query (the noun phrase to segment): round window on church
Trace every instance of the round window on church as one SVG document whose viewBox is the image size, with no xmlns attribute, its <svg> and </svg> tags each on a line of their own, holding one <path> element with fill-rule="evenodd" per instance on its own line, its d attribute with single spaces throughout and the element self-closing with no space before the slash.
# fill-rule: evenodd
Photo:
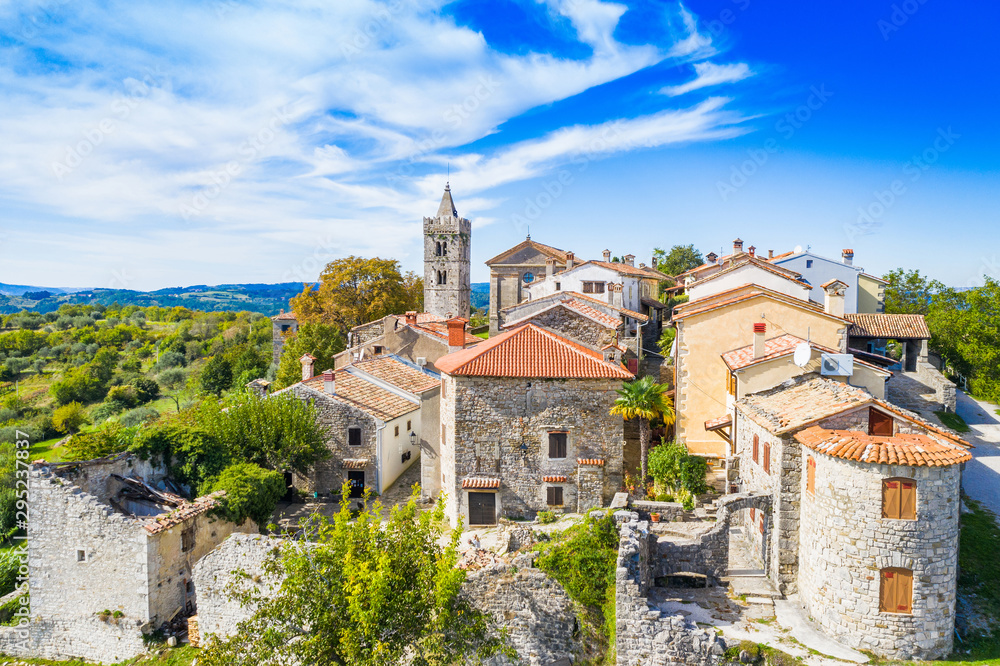
<svg viewBox="0 0 1000 666">
<path fill-rule="evenodd" d="M 528 272 L 523 275 L 523 281 L 526 283 L 531 283 L 533 282 L 535 278 L 533 274 L 534 273 Z"/>
</svg>

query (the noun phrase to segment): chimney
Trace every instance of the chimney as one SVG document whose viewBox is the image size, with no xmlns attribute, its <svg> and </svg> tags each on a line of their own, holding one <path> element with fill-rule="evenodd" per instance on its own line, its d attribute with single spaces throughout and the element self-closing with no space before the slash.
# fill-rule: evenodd
<svg viewBox="0 0 1000 666">
<path fill-rule="evenodd" d="M 765 356 L 766 323 L 760 322 L 753 324 L 754 341 L 753 344 L 753 358 L 758 359 Z"/>
<path fill-rule="evenodd" d="M 744 241 L 738 238 L 733 241 L 733 254 L 737 254 L 743 251 L 743 245 Z"/>
<path fill-rule="evenodd" d="M 566 270 L 573 268 L 575 260 L 575 254 L 572 252 L 566 252 Z"/>
<path fill-rule="evenodd" d="M 845 291 L 848 285 L 840 280 L 832 280 L 822 285 L 825 292 L 825 306 L 824 310 L 828 314 L 839 317 L 843 317 L 845 313 Z"/>
<path fill-rule="evenodd" d="M 299 359 L 302 366 L 302 382 L 311 379 L 314 375 L 313 368 L 315 357 L 309 354 L 305 354 Z"/>
<path fill-rule="evenodd" d="M 842 251 L 843 263 L 849 266 L 853 265 L 854 252 L 853 249 L 845 249 Z"/>
<path fill-rule="evenodd" d="M 405 321 L 406 325 L 411 326 L 417 324 L 417 313 L 414 311 L 407 311 L 405 314 Z"/>
<path fill-rule="evenodd" d="M 752 257 L 756 256 L 755 255 L 756 247 L 754 246 L 750 246 L 749 249 L 749 255 Z"/>
<path fill-rule="evenodd" d="M 644 269 L 646 268 L 646 264 L 640 262 L 639 267 L 639 268 Z"/>
<path fill-rule="evenodd" d="M 772 249 L 773 250 L 768 250 L 768 260 L 772 260 L 774 257 L 774 250 Z"/>
<path fill-rule="evenodd" d="M 546 278 L 550 278 L 555 274 L 556 259 L 553 257 L 546 257 Z"/>
<path fill-rule="evenodd" d="M 604 250 L 603 253 L 603 260 L 606 262 L 610 262 L 611 258 L 611 254 L 610 250 Z"/>
<path fill-rule="evenodd" d="M 463 349 L 465 346 L 465 337 L 467 320 L 463 318 L 454 318 L 447 321 L 449 353 Z"/>
<path fill-rule="evenodd" d="M 625 263 L 630 266 L 634 266 L 635 255 L 628 254 L 624 256 L 624 263 Z"/>
<path fill-rule="evenodd" d="M 658 265 L 658 263 L 656 255 L 654 254 L 651 259 L 651 263 L 649 265 L 653 270 L 657 269 Z"/>
<path fill-rule="evenodd" d="M 322 376 L 324 384 L 324 391 L 331 395 L 335 395 L 335 378 L 333 370 L 327 370 L 323 372 Z"/>
</svg>

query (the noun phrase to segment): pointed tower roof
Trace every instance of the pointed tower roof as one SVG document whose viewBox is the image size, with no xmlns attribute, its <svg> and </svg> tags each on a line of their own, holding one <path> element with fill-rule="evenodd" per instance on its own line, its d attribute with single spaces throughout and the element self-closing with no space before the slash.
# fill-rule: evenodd
<svg viewBox="0 0 1000 666">
<path fill-rule="evenodd" d="M 459 217 L 452 198 L 449 184 L 446 185 L 442 199 L 437 213 L 437 217 Z"/>
</svg>

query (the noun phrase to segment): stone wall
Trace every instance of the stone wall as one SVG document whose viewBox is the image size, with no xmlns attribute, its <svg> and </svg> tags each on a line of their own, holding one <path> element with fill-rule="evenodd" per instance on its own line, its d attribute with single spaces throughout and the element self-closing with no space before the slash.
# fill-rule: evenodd
<svg viewBox="0 0 1000 666">
<path fill-rule="evenodd" d="M 816 461 L 815 496 L 809 495 L 802 486 L 803 507 L 799 578 L 800 600 L 823 629 L 854 648 L 869 650 L 884 657 L 894 659 L 940 659 L 951 652 L 953 645 L 959 527 L 959 486 L 962 474 L 959 466 L 939 468 L 875 465 L 849 461 L 808 450 L 804 453 Z M 912 615 L 879 612 L 880 570 L 889 567 L 902 567 L 913 571 Z M 900 476 L 917 480 L 917 519 L 913 521 L 882 519 L 882 479 Z"/>
<path fill-rule="evenodd" d="M 556 305 L 527 319 L 521 319 L 522 323 L 528 321 L 547 328 L 569 339 L 594 349 L 599 350 L 612 342 L 618 333 L 618 329 L 611 329 L 591 319 L 560 305 Z"/>
<path fill-rule="evenodd" d="M 651 583 L 649 523 L 637 520 L 637 515 L 618 511 L 615 519 L 627 521 L 621 524 L 619 553 L 616 568 L 616 649 L 618 666 L 714 666 L 721 663 L 726 645 L 713 631 L 703 630 L 690 623 L 680 614 L 673 615 L 663 612 L 649 604 L 647 594 Z"/>
<path fill-rule="evenodd" d="M 468 219 L 449 215 L 435 218 L 424 217 L 423 222 L 424 244 L 424 311 L 443 317 L 469 317 L 471 306 L 471 223 Z M 436 254 L 437 242 L 446 243 L 447 252 L 442 257 Z M 439 270 L 447 272 L 447 282 L 441 285 L 437 284 L 437 274 Z"/>
<path fill-rule="evenodd" d="M 616 380 L 556 380 L 444 376 L 441 412 L 443 489 L 448 493 L 448 515 L 455 522 L 460 515 L 468 522 L 467 500 L 461 484 L 466 477 L 488 477 L 500 479 L 497 501 L 497 515 L 509 517 L 533 517 L 538 511 L 551 509 L 546 502 L 546 489 L 550 484 L 563 487 L 564 509 L 572 511 L 578 508 L 577 490 L 581 483 L 579 458 L 604 460 L 600 503 L 606 506 L 621 486 L 622 475 L 623 420 L 609 413 L 622 382 Z M 568 432 L 566 458 L 549 459 L 548 431 Z M 547 482 L 542 479 L 547 476 L 566 477 L 565 481 Z M 584 497 L 583 506 L 593 505 L 595 500 Z M 589 482 L 586 475 L 582 480 L 585 491 Z"/>
</svg>

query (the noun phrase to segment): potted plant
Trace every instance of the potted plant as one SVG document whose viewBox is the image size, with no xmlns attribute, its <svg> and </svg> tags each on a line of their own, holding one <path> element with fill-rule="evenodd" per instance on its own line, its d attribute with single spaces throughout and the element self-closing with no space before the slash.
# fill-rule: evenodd
<svg viewBox="0 0 1000 666">
<path fill-rule="evenodd" d="M 651 520 L 654 523 L 658 523 L 660 520 L 660 515 L 658 512 L 654 512 L 650 514 Z"/>
</svg>

